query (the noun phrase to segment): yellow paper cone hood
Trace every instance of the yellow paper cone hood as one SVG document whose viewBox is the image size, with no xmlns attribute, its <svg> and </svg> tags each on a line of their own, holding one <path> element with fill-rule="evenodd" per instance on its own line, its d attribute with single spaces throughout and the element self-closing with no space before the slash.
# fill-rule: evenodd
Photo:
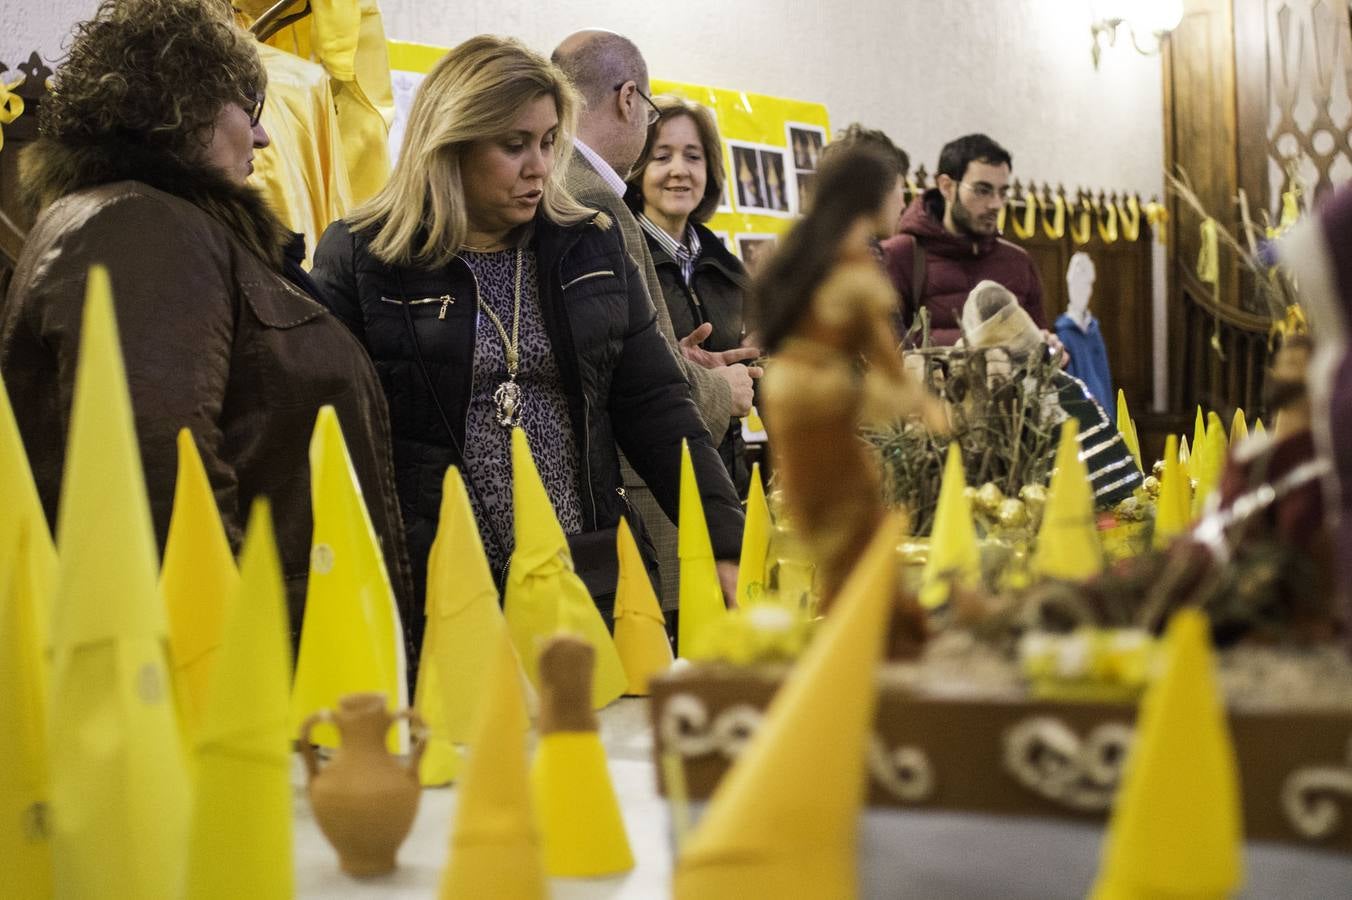
<svg viewBox="0 0 1352 900">
<path fill-rule="evenodd" d="M 677 861 L 673 896 L 678 900 L 740 900 L 752 897 L 856 898 L 858 821 L 866 791 L 866 754 L 872 731 L 877 692 L 876 679 L 888 619 L 897 595 L 895 549 L 905 531 L 904 516 L 894 515 L 885 520 L 841 590 L 830 615 L 773 700 L 758 731 L 720 783 L 704 815 Z"/>
<path fill-rule="evenodd" d="M 534 757 L 531 775 L 534 805 L 541 825 L 546 872 L 553 877 L 594 878 L 627 872 L 635 865 L 599 735 L 593 731 L 553 733 L 542 735 Z"/>
<path fill-rule="evenodd" d="M 1249 432 L 1244 411 L 1242 408 L 1237 408 L 1232 420 L 1229 436 L 1229 444 L 1234 445 L 1248 437 Z"/>
<path fill-rule="evenodd" d="M 458 799 L 450 840 L 450 858 L 441 880 L 439 900 L 478 900 L 495 897 L 504 900 L 531 900 L 548 896 L 542 854 L 532 811 L 525 743 L 528 722 L 515 653 L 505 636 L 495 643 L 487 691 L 476 718 L 475 734 L 458 791 Z"/>
<path fill-rule="evenodd" d="M 340 696 L 360 692 L 384 692 L 391 710 L 407 706 L 403 629 L 384 563 L 334 409 L 326 405 L 320 409 L 309 449 L 314 527 L 306 604 L 292 694 L 292 733 L 314 712 L 337 707 Z M 312 739 L 320 745 L 337 746 L 336 728 L 323 723 L 313 730 Z M 399 753 L 406 743 L 406 729 L 390 729 L 390 751 Z"/>
<path fill-rule="evenodd" d="M 1201 408 L 1200 405 L 1196 408 L 1192 445 L 1192 451 L 1193 455 L 1200 455 L 1202 446 L 1205 440 L 1207 431 L 1207 421 Z"/>
<path fill-rule="evenodd" d="M 1191 465 L 1192 472 L 1198 483 L 1194 497 L 1192 510 L 1194 517 L 1202 512 L 1210 496 L 1219 489 L 1228 451 L 1228 442 L 1224 426 L 1219 416 L 1214 412 L 1209 414 L 1204 447 L 1203 451 L 1194 455 Z"/>
<path fill-rule="evenodd" d="M 0 547 L 0 861 L 0 896 L 46 898 L 52 895 L 53 875 L 50 841 L 37 825 L 49 800 L 47 736 L 47 674 L 45 623 L 49 601 L 34 590 L 39 556 L 30 550 L 29 522 L 21 522 L 11 545 Z"/>
<path fill-rule="evenodd" d="M 1138 469 L 1142 469 L 1142 461 L 1134 423 L 1130 415 L 1127 401 L 1123 389 L 1119 388 L 1117 392 L 1116 403 L 1116 422 L 1119 433 L 1135 461 Z"/>
<path fill-rule="evenodd" d="M 193 900 L 240 898 L 292 898 L 294 891 L 289 715 L 290 639 L 282 575 L 267 502 L 260 499 L 254 504 L 243 549 L 239 585 L 231 603 L 193 753 L 195 797 L 189 839 L 187 897 Z"/>
<path fill-rule="evenodd" d="M 1142 700 L 1136 730 L 1104 842 L 1099 877 L 1092 896 L 1096 898 L 1220 898 L 1233 896 L 1243 883 L 1243 838 L 1238 770 L 1215 670 L 1205 615 L 1195 609 L 1176 612 L 1165 635 L 1163 669 Z"/>
<path fill-rule="evenodd" d="M 726 615 L 726 609 L 688 444 L 683 441 L 682 450 L 678 528 L 679 588 L 679 605 L 677 650 L 684 657 L 700 656 L 707 631 L 720 627 Z"/>
<path fill-rule="evenodd" d="M 479 702 L 485 696 L 496 649 L 506 629 L 496 589 L 460 471 L 452 465 L 444 476 L 438 530 L 429 555 L 426 600 L 427 619 L 416 692 L 416 705 L 429 731 L 428 744 L 420 769 L 424 784 L 443 784 L 455 778 L 459 768 L 459 754 L 452 744 L 468 742 Z"/>
<path fill-rule="evenodd" d="M 1155 549 L 1161 549 L 1169 544 L 1173 538 L 1187 531 L 1191 521 L 1189 488 L 1185 471 L 1177 450 L 1178 438 L 1172 434 L 1167 437 L 1164 454 L 1164 467 L 1156 507 L 1156 517 L 1152 545 Z"/>
<path fill-rule="evenodd" d="M 980 578 L 980 554 L 970 503 L 964 491 L 966 483 L 959 445 L 953 440 L 948 446 L 945 466 L 930 544 L 930 550 L 922 575 L 921 604 L 930 608 L 940 605 L 948 599 L 952 581 L 968 586 L 974 585 Z"/>
<path fill-rule="evenodd" d="M 1094 511 L 1093 492 L 1086 466 L 1079 456 L 1077 422 L 1072 418 L 1063 423 L 1056 458 L 1056 470 L 1052 477 L 1032 562 L 1034 571 L 1045 577 L 1069 580 L 1084 580 L 1103 571 L 1103 551 L 1098 535 Z"/>
<path fill-rule="evenodd" d="M 513 431 L 513 491 L 515 544 L 509 566 L 505 608 L 508 631 L 532 686 L 539 687 L 538 662 L 538 642 L 564 628 L 575 631 L 591 643 L 597 653 L 593 683 L 593 705 L 599 709 L 621 696 L 628 687 L 623 666 L 610 634 L 585 585 L 575 573 L 565 536 L 548 498 L 533 459 L 524 430 L 518 428 Z"/>
<path fill-rule="evenodd" d="M 34 579 L 31 589 L 39 599 L 40 634 L 46 648 L 51 603 L 57 568 L 57 559 L 48 523 L 33 478 L 29 462 L 3 380 L 0 378 L 0 498 L 4 498 L 7 513 L 0 517 L 0 560 L 16 546 L 20 528 L 27 527 L 27 552 L 36 561 L 29 575 Z"/>
<path fill-rule="evenodd" d="M 53 648 L 50 711 L 51 834 L 57 897 L 119 896 L 149 899 L 177 897 L 182 890 L 190 788 L 168 672 L 164 605 L 158 593 L 156 548 L 107 272 L 96 265 L 88 279 L 59 516 L 59 577 L 51 634 Z"/>
<path fill-rule="evenodd" d="M 178 471 L 173 507 L 159 584 L 166 603 L 171 661 L 186 735 L 190 740 L 198 727 L 225 622 L 228 604 L 237 589 L 238 574 L 208 479 L 190 430 L 182 429 L 178 435 Z"/>
<path fill-rule="evenodd" d="M 746 507 L 746 516 L 739 565 L 736 593 L 738 606 L 744 606 L 766 600 L 765 582 L 771 530 L 771 518 L 760 474 L 759 463 L 754 463 L 752 469 Z"/>
<path fill-rule="evenodd" d="M 614 617 L 614 642 L 625 671 L 629 693 L 647 697 L 649 678 L 667 671 L 673 663 L 673 653 L 667 637 L 664 617 L 638 549 L 626 521 L 621 519 L 618 531 L 619 582 L 616 593 Z"/>
</svg>

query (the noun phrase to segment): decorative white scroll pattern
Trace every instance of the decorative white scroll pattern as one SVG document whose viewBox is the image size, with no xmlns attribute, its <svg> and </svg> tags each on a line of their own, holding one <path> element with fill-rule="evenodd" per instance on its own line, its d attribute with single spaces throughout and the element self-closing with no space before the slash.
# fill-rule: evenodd
<svg viewBox="0 0 1352 900">
<path fill-rule="evenodd" d="M 1344 803 L 1352 803 L 1352 738 L 1350 738 L 1347 753 L 1347 766 L 1340 768 L 1335 766 L 1302 768 L 1291 773 L 1284 782 L 1282 792 L 1282 804 L 1288 820 L 1298 833 L 1308 839 L 1317 840 L 1329 837 L 1343 825 L 1343 818 L 1338 801 L 1332 795 L 1340 795 Z"/>
<path fill-rule="evenodd" d="M 1132 728 L 1122 723 L 1104 723 L 1092 729 L 1087 739 L 1083 740 L 1064 722 L 1049 716 L 1038 716 L 1018 722 L 1005 732 L 1003 758 L 1006 769 L 1023 786 L 1048 799 L 1075 810 L 1088 812 L 1103 811 L 1109 807 L 1120 780 L 1123 764 L 1133 736 Z"/>
<path fill-rule="evenodd" d="M 917 746 L 903 746 L 889 751 L 881 735 L 874 734 L 870 743 L 868 766 L 874 781 L 897 800 L 910 803 L 922 802 L 932 796 L 936 787 L 933 769 L 927 755 Z"/>
<path fill-rule="evenodd" d="M 748 704 L 736 704 L 721 711 L 711 722 L 708 708 L 703 700 L 692 694 L 676 694 L 668 699 L 661 712 L 658 727 L 663 745 L 684 757 L 696 757 L 717 753 L 730 760 L 736 759 L 760 725 L 764 715 L 762 711 Z"/>
</svg>

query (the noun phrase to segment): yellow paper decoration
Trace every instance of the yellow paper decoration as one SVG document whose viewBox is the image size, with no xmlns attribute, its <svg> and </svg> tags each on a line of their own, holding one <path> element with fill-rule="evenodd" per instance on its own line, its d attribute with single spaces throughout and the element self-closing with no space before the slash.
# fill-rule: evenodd
<svg viewBox="0 0 1352 900">
<path fill-rule="evenodd" d="M 1191 452 L 1194 457 L 1199 457 L 1204 456 L 1204 452 L 1206 432 L 1206 419 L 1200 405 L 1196 409 L 1193 434 L 1193 440 Z"/>
<path fill-rule="evenodd" d="M 228 605 L 237 588 L 238 574 L 210 485 L 190 431 L 184 427 L 178 434 L 179 465 L 173 506 L 159 586 L 165 600 L 169 629 L 170 656 L 185 739 L 189 744 L 197 730 L 222 636 Z"/>
<path fill-rule="evenodd" d="M 477 713 L 474 737 L 458 792 L 457 807 L 451 831 L 449 861 L 442 875 L 439 900 L 479 900 L 490 897 L 505 900 L 540 900 L 548 895 L 541 847 L 534 821 L 525 746 L 528 718 L 520 681 L 517 655 L 505 635 L 494 643 L 487 691 Z"/>
<path fill-rule="evenodd" d="M 191 900 L 250 898 L 289 900 L 294 894 L 289 712 L 290 644 L 285 591 L 267 501 L 258 499 L 252 510 L 241 558 L 241 572 L 222 636 L 206 705 L 202 710 L 194 751 L 194 799 L 189 838 L 187 897 Z"/>
<path fill-rule="evenodd" d="M 506 634 L 506 623 L 464 482 L 458 468 L 449 466 L 444 476 L 438 530 L 429 555 L 426 600 L 426 624 L 415 696 L 416 707 L 428 729 L 427 746 L 419 768 L 423 785 L 441 785 L 454 780 L 460 768 L 460 755 L 454 744 L 468 742 L 481 698 L 487 695 L 487 680 L 500 637 Z"/>
<path fill-rule="evenodd" d="M 759 463 L 754 463 L 752 470 L 746 506 L 746 513 L 736 592 L 739 607 L 767 599 L 765 586 L 771 530 L 771 518 L 760 474 Z"/>
<path fill-rule="evenodd" d="M 1255 419 L 1254 434 L 1259 435 L 1265 435 L 1267 432 L 1266 428 L 1261 418 Z"/>
<path fill-rule="evenodd" d="M 1120 202 L 1115 204 L 1121 228 L 1121 236 L 1128 241 L 1135 241 L 1139 239 L 1141 216 L 1141 210 L 1138 198 L 1134 194 L 1127 197 L 1125 210 Z"/>
<path fill-rule="evenodd" d="M 948 446 L 946 460 L 930 543 L 930 551 L 923 570 L 920 601 L 926 608 L 935 608 L 947 601 L 954 582 L 970 588 L 980 580 L 980 552 L 970 502 L 965 493 L 966 483 L 960 448 L 957 441 L 951 441 Z"/>
<path fill-rule="evenodd" d="M 1238 770 L 1204 615 L 1195 609 L 1183 609 L 1173 616 L 1165 636 L 1163 669 L 1142 700 L 1135 738 L 1128 755 L 1103 847 L 1100 873 L 1091 896 L 1097 900 L 1131 900 L 1160 897 L 1198 900 L 1233 896 L 1243 884 L 1242 823 Z"/>
<path fill-rule="evenodd" d="M 17 80 L 8 85 L 0 83 L 0 126 L 12 124 L 24 111 L 24 102 L 21 96 L 12 92 L 26 80 L 26 76 L 21 74 Z M 3 149 L 3 129 L 0 127 L 0 149 Z"/>
<path fill-rule="evenodd" d="M 1191 467 L 1194 476 L 1198 482 L 1194 496 L 1192 512 L 1194 517 L 1201 514 L 1208 500 L 1219 488 L 1228 452 L 1228 444 L 1224 426 L 1218 414 L 1209 412 L 1207 422 L 1208 422 L 1203 453 L 1194 454 Z"/>
<path fill-rule="evenodd" d="M 0 896 L 46 898 L 53 894 L 52 850 L 43 824 L 43 812 L 49 800 L 49 783 L 46 727 L 48 672 L 45 658 L 47 598 L 38 594 L 36 584 L 44 578 L 35 570 L 42 563 L 30 547 L 29 522 L 22 522 L 13 543 L 0 548 L 0 861 Z"/>
<path fill-rule="evenodd" d="M 1025 206 L 1021 221 L 1017 215 L 1012 218 L 1011 222 L 1015 235 L 1022 240 L 1026 240 L 1036 234 L 1040 203 L 1036 193 L 1031 184 L 1022 196 Z"/>
<path fill-rule="evenodd" d="M 4 382 L 0 378 L 0 495 L 5 501 L 5 515 L 0 515 L 0 561 L 15 547 L 21 530 L 26 530 L 32 588 L 39 600 L 38 613 L 40 617 L 38 624 L 46 648 L 51 604 L 57 569 L 57 559 L 48 524 L 36 487 L 26 453 Z M 0 591 L 5 582 L 0 579 Z"/>
<path fill-rule="evenodd" d="M 858 896 L 858 831 L 867 778 L 865 764 L 876 702 L 876 677 L 888 615 L 896 598 L 896 547 L 905 533 L 905 516 L 894 513 L 883 523 L 842 588 L 831 614 L 772 702 L 759 729 L 718 786 L 706 812 L 677 860 L 673 895 L 678 900 L 741 900 L 752 897 L 852 898 Z"/>
<path fill-rule="evenodd" d="M 106 269 L 96 265 L 89 272 L 58 523 L 59 578 L 53 621 L 49 748 L 52 850 L 57 897 L 133 897 L 143 900 L 178 897 L 182 888 L 189 807 L 189 782 L 168 672 L 165 610 L 156 585 L 156 546 Z"/>
<path fill-rule="evenodd" d="M 1200 226 L 1201 243 L 1197 267 L 1198 278 L 1202 281 L 1214 286 L 1219 284 L 1219 253 L 1217 224 L 1214 219 L 1208 217 L 1203 220 Z"/>
<path fill-rule="evenodd" d="M 1100 205 L 1096 200 L 1094 204 L 1095 216 L 1095 224 L 1101 239 L 1106 245 L 1118 241 L 1118 216 L 1116 207 L 1110 200 Z M 1105 220 L 1100 218 L 1098 214 L 1100 208 L 1106 212 L 1106 226 Z"/>
<path fill-rule="evenodd" d="M 759 413 L 757 408 L 753 405 L 745 419 L 746 428 L 753 433 L 765 432 L 765 425 Z"/>
<path fill-rule="evenodd" d="M 1066 203 L 1064 197 L 1060 192 L 1052 193 L 1054 209 L 1053 223 L 1049 226 L 1045 217 L 1041 217 L 1044 232 L 1050 239 L 1059 240 L 1064 237 L 1066 229 Z"/>
<path fill-rule="evenodd" d="M 651 677 L 667 671 L 674 661 L 662 611 L 636 544 L 626 521 L 621 519 L 617 536 L 619 568 L 619 579 L 615 599 L 614 622 L 614 643 L 623 665 L 630 695 L 645 696 L 649 694 L 648 684 Z"/>
<path fill-rule="evenodd" d="M 1230 430 L 1229 441 L 1232 446 L 1247 438 L 1249 435 L 1245 414 L 1243 408 L 1237 408 L 1232 420 Z"/>
<path fill-rule="evenodd" d="M 1093 235 L 1093 213 L 1090 204 L 1082 199 L 1076 202 L 1078 210 L 1072 218 L 1069 224 L 1069 229 L 1073 243 L 1076 247 L 1081 247 L 1089 243 Z"/>
<path fill-rule="evenodd" d="M 1156 507 L 1156 517 L 1152 545 L 1156 549 L 1163 549 L 1178 535 L 1186 531 L 1191 520 L 1190 507 L 1190 493 L 1185 470 L 1178 451 L 1178 438 L 1172 434 L 1167 437 L 1164 455 L 1164 467 Z"/>
<path fill-rule="evenodd" d="M 680 565 L 678 633 L 677 650 L 684 657 L 700 655 L 704 631 L 718 628 L 726 614 L 726 609 L 688 444 L 683 441 L 682 453 L 678 531 L 678 556 Z"/>
<path fill-rule="evenodd" d="M 1155 234 L 1157 242 L 1163 245 L 1168 243 L 1167 232 L 1169 217 L 1167 207 L 1153 199 L 1144 206 L 1144 213 L 1148 222 Z"/>
<path fill-rule="evenodd" d="M 374 530 L 333 407 L 321 407 L 309 447 L 314 527 L 307 597 L 292 696 L 293 735 L 312 713 L 337 707 L 340 696 L 360 692 L 383 692 L 392 711 L 407 706 L 406 665 L 400 617 Z M 312 741 L 323 746 L 336 746 L 339 740 L 334 725 L 325 722 L 312 729 Z M 391 752 L 403 752 L 407 744 L 407 728 L 391 728 L 388 741 Z"/>
<path fill-rule="evenodd" d="M 634 867 L 634 861 L 598 732 L 556 732 L 541 736 L 531 771 L 532 801 L 541 827 L 546 872 L 553 877 L 601 877 L 626 872 Z"/>
<path fill-rule="evenodd" d="M 1072 417 L 1063 423 L 1056 458 L 1056 469 L 1052 477 L 1032 562 L 1033 571 L 1044 577 L 1078 581 L 1088 579 L 1103 570 L 1103 551 L 1097 530 L 1094 512 L 1093 491 L 1085 463 L 1079 458 L 1078 425 Z"/>
<path fill-rule="evenodd" d="M 1118 431 L 1136 463 L 1138 470 L 1144 471 L 1139 443 L 1135 430 L 1134 422 L 1131 417 L 1124 391 L 1120 387 L 1117 392 L 1116 421 Z"/>
<path fill-rule="evenodd" d="M 508 630 L 530 682 L 539 690 L 538 642 L 567 625 L 591 643 L 596 654 L 592 699 L 595 708 L 601 708 L 625 693 L 627 686 L 623 664 L 598 609 L 584 584 L 575 573 L 567 542 L 535 465 L 524 430 L 515 427 L 512 438 L 514 528 L 515 542 L 507 579 L 505 611 Z"/>
</svg>

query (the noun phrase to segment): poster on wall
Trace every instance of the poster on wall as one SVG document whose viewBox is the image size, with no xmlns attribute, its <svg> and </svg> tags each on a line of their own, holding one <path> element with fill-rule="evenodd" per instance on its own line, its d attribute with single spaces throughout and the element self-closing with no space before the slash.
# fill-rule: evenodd
<svg viewBox="0 0 1352 900">
<path fill-rule="evenodd" d="M 831 127 L 824 104 L 653 78 L 652 94 L 676 94 L 704 105 L 712 111 L 724 143 L 725 193 L 722 204 L 707 224 L 750 268 L 760 263 L 774 247 L 778 236 L 787 230 L 801 212 Z M 390 132 L 392 158 L 397 156 L 414 94 L 425 75 L 449 49 L 405 41 L 388 41 L 392 80 L 395 90 L 395 117 Z"/>
</svg>

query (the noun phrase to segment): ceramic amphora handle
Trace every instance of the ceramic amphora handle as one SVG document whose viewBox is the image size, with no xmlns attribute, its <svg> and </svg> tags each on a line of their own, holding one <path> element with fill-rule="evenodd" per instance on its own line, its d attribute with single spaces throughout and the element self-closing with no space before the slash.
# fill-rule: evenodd
<svg viewBox="0 0 1352 900">
<path fill-rule="evenodd" d="M 331 710 L 321 710 L 308 717 L 302 724 L 299 735 L 299 750 L 306 767 L 308 776 L 311 780 L 319 774 L 319 760 L 317 751 L 310 739 L 310 735 L 314 726 L 321 723 L 332 724 L 334 720 Z"/>
<path fill-rule="evenodd" d="M 414 709 L 406 708 L 392 715 L 391 726 L 401 720 L 408 720 L 410 727 L 410 752 L 408 762 L 408 769 L 415 779 L 418 777 L 419 764 L 427 745 L 428 731 L 424 721 Z"/>
</svg>

